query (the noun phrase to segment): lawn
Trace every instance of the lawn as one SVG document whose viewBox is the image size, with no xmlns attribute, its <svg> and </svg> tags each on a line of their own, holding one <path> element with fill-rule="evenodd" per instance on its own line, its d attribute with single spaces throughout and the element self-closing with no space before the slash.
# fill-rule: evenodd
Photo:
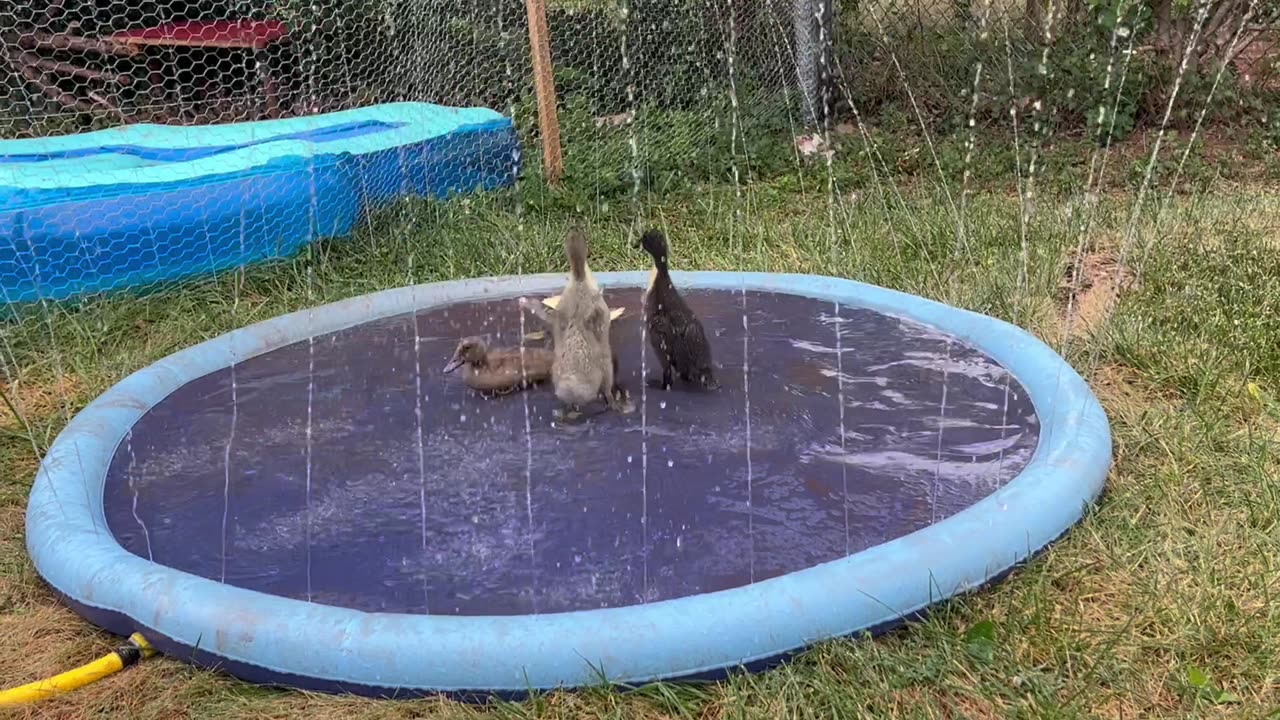
<svg viewBox="0 0 1280 720">
<path fill-rule="evenodd" d="M 1194 153 L 1179 192 L 1166 200 L 1165 166 L 1138 214 L 1133 207 L 1151 145 L 1141 138 L 1113 152 L 1112 175 L 1091 205 L 1078 202 L 1089 148 L 1064 142 L 1046 156 L 1033 203 L 1020 202 L 1008 154 L 985 149 L 964 201 L 964 232 L 958 240 L 959 176 L 950 165 L 944 194 L 933 164 L 885 139 L 893 173 L 870 176 L 855 169 L 857 158 L 839 158 L 830 176 L 819 161 L 741 187 L 715 180 L 642 197 L 644 220 L 668 230 L 679 269 L 764 270 L 838 275 L 912 292 L 1016 322 L 1058 348 L 1092 384 L 1113 423 L 1115 463 L 1104 499 L 1064 539 L 999 584 L 940 606 L 925 619 L 879 637 L 825 642 L 782 668 L 707 685 L 655 684 L 626 694 L 605 688 L 541 695 L 525 702 L 467 706 L 440 700 L 378 701 L 260 688 L 160 657 L 28 712 L 31 717 L 228 718 L 252 717 L 363 718 L 457 717 L 648 718 L 1268 717 L 1280 712 L 1280 281 L 1280 198 L 1274 157 L 1212 146 Z M 289 310 L 412 282 L 561 269 L 560 235 L 571 216 L 587 215 L 596 270 L 642 268 L 642 259 L 628 244 L 634 213 L 626 192 L 605 200 L 588 192 L 551 192 L 532 183 L 518 191 L 445 203 L 405 202 L 350 238 L 317 245 L 290 261 L 132 295 L 45 307 L 7 323 L 2 348 L 10 379 L 6 393 L 22 417 L 4 410 L 0 449 L 0 688 L 74 667 L 110 650 L 116 642 L 60 605 L 40 581 L 25 554 L 22 518 L 39 453 L 77 410 L 124 375 L 192 343 Z M 938 149 L 943 166 L 958 155 L 955 144 Z M 1257 160 L 1220 165 L 1213 158 L 1248 156 Z M 1176 141 L 1160 157 L 1176 165 Z"/>
</svg>

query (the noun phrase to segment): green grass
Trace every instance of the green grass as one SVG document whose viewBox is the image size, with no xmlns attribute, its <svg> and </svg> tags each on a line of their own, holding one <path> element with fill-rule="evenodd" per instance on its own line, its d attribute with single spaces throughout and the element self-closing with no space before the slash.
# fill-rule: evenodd
<svg viewBox="0 0 1280 720">
<path fill-rule="evenodd" d="M 779 670 L 701 685 L 657 684 L 627 694 L 603 689 L 541 695 L 526 702 L 469 707 L 438 700 L 383 702 L 263 689 L 161 658 L 31 711 L 33 716 L 158 718 L 323 717 L 669 718 L 1264 717 L 1280 708 L 1280 460 L 1280 247 L 1275 240 L 1280 194 L 1255 180 L 1234 187 L 1190 171 L 1215 192 L 1178 197 L 1159 219 L 1142 215 L 1114 315 L 1106 314 L 1111 264 L 1125 247 L 1132 196 L 1117 190 L 1098 204 L 1083 263 L 1092 292 L 1082 292 L 1068 337 L 1063 288 L 1079 243 L 1080 210 L 1052 189 L 1077 186 L 1082 148 L 1068 145 L 1028 223 L 1025 264 L 1017 196 L 985 165 L 967 203 L 965 240 L 959 251 L 953 208 L 932 184 L 932 167 L 901 169 L 877 186 L 856 155 L 838 165 L 836 202 L 828 195 L 823 164 L 757 181 L 739 198 L 730 184 L 712 181 L 645 199 L 645 219 L 669 231 L 678 268 L 810 272 L 849 277 L 912 292 L 1015 321 L 1058 347 L 1091 380 L 1113 423 L 1116 463 L 1103 501 L 1061 542 L 996 586 L 942 605 L 926 619 L 877 639 L 827 642 Z M 115 641 L 59 606 L 35 575 L 23 547 L 22 516 L 37 457 L 72 413 L 126 374 L 194 342 L 286 311 L 411 282 L 561 269 L 560 236 L 570 218 L 586 214 L 596 270 L 642 268 L 642 257 L 628 245 L 633 219 L 625 193 L 602 198 L 580 187 L 554 192 L 531 183 L 523 191 L 448 203 L 407 203 L 381 215 L 353 238 L 320 244 L 294 260 L 154 291 L 54 306 L 9 322 L 2 348 L 15 379 L 8 387 L 27 424 L 5 413 L 0 448 L 0 687 L 65 670 L 109 649 Z M 908 149 L 885 142 L 890 165 L 900 166 Z M 1119 154 L 1115 167 L 1123 178 L 1133 160 Z M 953 145 L 944 143 L 943 163 L 954 161 Z"/>
</svg>

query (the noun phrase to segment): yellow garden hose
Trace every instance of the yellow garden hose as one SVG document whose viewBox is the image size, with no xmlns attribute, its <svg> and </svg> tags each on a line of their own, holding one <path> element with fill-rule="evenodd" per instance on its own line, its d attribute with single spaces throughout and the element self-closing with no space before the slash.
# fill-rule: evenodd
<svg viewBox="0 0 1280 720">
<path fill-rule="evenodd" d="M 0 691 L 0 707 L 8 707 L 31 703 L 83 687 L 153 655 L 155 651 L 139 633 L 134 633 L 126 643 L 111 653 L 80 667 L 55 676 L 6 690 Z"/>
</svg>

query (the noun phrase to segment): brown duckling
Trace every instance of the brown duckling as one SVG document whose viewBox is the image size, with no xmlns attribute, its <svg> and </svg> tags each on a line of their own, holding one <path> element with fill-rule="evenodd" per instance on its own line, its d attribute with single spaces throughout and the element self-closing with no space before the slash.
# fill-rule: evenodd
<svg viewBox="0 0 1280 720">
<path fill-rule="evenodd" d="M 473 389 L 488 395 L 503 395 L 545 382 L 551 378 L 554 355 L 551 349 L 525 347 L 522 352 L 520 348 L 490 349 L 482 338 L 474 336 L 461 339 L 450 362 L 442 370 L 447 374 L 465 365 L 463 381 Z"/>
</svg>

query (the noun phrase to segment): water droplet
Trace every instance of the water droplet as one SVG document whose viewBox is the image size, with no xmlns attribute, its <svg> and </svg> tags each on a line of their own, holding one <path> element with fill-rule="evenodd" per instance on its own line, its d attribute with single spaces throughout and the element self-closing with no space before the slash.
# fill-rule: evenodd
<svg viewBox="0 0 1280 720">
<path fill-rule="evenodd" d="M 661 410 L 662 409 L 666 409 L 667 405 L 666 401 L 661 401 L 659 405 Z"/>
<path fill-rule="evenodd" d="M 669 468 L 674 466 L 674 464 L 673 460 L 668 459 L 667 464 L 667 465 Z"/>
</svg>

